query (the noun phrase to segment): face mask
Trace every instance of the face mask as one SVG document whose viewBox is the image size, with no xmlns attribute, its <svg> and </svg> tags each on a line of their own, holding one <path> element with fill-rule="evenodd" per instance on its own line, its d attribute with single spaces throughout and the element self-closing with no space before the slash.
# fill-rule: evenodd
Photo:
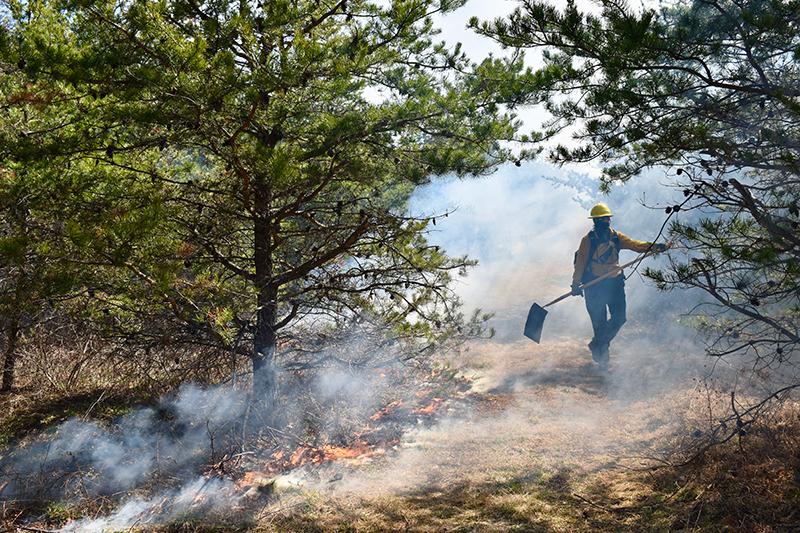
<svg viewBox="0 0 800 533">
<path fill-rule="evenodd" d="M 594 226 L 598 233 L 604 233 L 608 231 L 610 227 L 610 219 L 606 217 L 594 219 Z"/>
</svg>

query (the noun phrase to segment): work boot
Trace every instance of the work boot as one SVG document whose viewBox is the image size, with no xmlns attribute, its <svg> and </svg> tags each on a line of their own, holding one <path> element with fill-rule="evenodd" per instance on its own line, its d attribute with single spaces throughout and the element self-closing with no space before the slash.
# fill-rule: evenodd
<svg viewBox="0 0 800 533">
<path fill-rule="evenodd" d="M 599 343 L 597 343 L 595 339 L 591 339 L 593 340 L 588 343 L 588 346 L 591 352 L 593 361 L 600 363 L 602 355 L 600 348 Z"/>
<path fill-rule="evenodd" d="M 605 371 L 608 370 L 609 356 L 609 343 L 605 343 L 598 348 L 598 358 L 597 360 L 600 366 L 601 370 Z"/>
</svg>

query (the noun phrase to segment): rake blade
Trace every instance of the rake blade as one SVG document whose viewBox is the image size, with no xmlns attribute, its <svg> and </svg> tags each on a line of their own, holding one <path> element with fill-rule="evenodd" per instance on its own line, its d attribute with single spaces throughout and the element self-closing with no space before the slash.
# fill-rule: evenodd
<svg viewBox="0 0 800 533">
<path fill-rule="evenodd" d="M 545 318 L 547 314 L 547 310 L 535 303 L 534 303 L 530 309 L 527 318 L 524 330 L 524 335 L 537 343 L 540 342 Z"/>
</svg>

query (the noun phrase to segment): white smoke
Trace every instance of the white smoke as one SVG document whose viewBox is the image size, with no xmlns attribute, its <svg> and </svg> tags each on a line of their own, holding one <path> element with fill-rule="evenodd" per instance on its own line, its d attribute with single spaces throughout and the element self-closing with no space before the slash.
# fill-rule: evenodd
<svg viewBox="0 0 800 533">
<path fill-rule="evenodd" d="M 108 426 L 75 417 L 58 426 L 53 435 L 14 450 L 0 461 L 4 477 L 10 481 L 0 494 L 3 499 L 12 499 L 22 494 L 61 497 L 77 491 L 91 495 L 115 493 L 132 489 L 157 473 L 184 474 L 191 471 L 193 466 L 210 459 L 215 452 L 215 445 L 221 448 L 233 425 L 240 421 L 246 405 L 246 397 L 242 391 L 226 386 L 202 388 L 196 385 L 188 384 L 181 387 L 177 393 L 164 399 L 156 408 L 138 408 Z"/>
<path fill-rule="evenodd" d="M 87 518 L 68 523 L 65 527 L 59 530 L 66 533 L 97 533 L 127 530 L 172 522 L 176 520 L 229 512 L 234 508 L 242 498 L 233 483 L 224 479 L 200 477 L 175 490 L 170 490 L 160 493 L 155 497 L 147 499 L 131 499 L 120 505 L 117 510 L 110 515 L 98 518 Z"/>
<path fill-rule="evenodd" d="M 682 193 L 662 184 L 664 173 L 657 170 L 603 197 L 594 178 L 536 163 L 516 168 L 509 165 L 489 180 L 441 179 L 416 191 L 410 206 L 415 214 L 431 215 L 456 208 L 446 219 L 440 219 L 428 239 L 453 255 L 466 254 L 481 261 L 457 289 L 467 306 L 494 312 L 499 333 L 493 341 L 471 345 L 469 352 L 453 357 L 452 364 L 476 379 L 474 389 L 510 402 L 498 412 L 462 411 L 434 426 L 405 433 L 399 451 L 382 464 L 342 476 L 336 465 L 327 466 L 331 473 L 306 476 L 302 481 L 307 488 L 341 495 L 373 495 L 439 490 L 465 483 L 493 482 L 518 471 L 531 470 L 535 465 L 552 469 L 600 468 L 664 442 L 660 439 L 683 429 L 682 416 L 701 390 L 695 380 L 707 374 L 701 337 L 680 322 L 680 315 L 697 302 L 698 294 L 663 294 L 637 274 L 627 282 L 629 321 L 612 347 L 611 373 L 598 372 L 585 345 L 592 333 L 582 298 L 572 298 L 558 305 L 548 316 L 543 343 L 537 345 L 521 337 L 528 306 L 534 301 L 545 302 L 568 289 L 572 271 L 572 257 L 581 237 L 592 227 L 586 212 L 597 201 L 605 201 L 615 210 L 615 228 L 639 240 L 654 240 L 665 218 L 661 208 L 682 201 Z M 623 261 L 634 258 L 634 252 L 624 252 Z M 326 475 L 342 479 L 335 483 L 326 482 Z M 648 260 L 655 265 L 664 258 Z"/>
<path fill-rule="evenodd" d="M 0 454 L 0 476 L 5 483 L 0 484 L 0 499 L 7 502 L 16 500 L 55 501 L 76 505 L 98 496 L 117 498 L 127 493 L 116 510 L 107 516 L 71 522 L 64 531 L 110 531 L 171 522 L 182 516 L 198 517 L 237 509 L 242 490 L 230 480 L 200 473 L 219 461 L 227 461 L 248 449 L 247 455 L 256 468 L 262 451 L 267 461 L 276 439 L 289 439 L 289 446 L 305 444 L 306 422 L 328 440 L 346 442 L 368 417 L 385 404 L 388 388 L 398 385 L 387 376 L 392 364 L 398 364 L 388 351 L 371 362 L 381 366 L 346 364 L 378 350 L 366 337 L 355 335 L 347 338 L 319 354 L 321 358 L 332 357 L 342 362 L 330 364 L 302 380 L 291 372 L 281 372 L 283 402 L 280 406 L 281 428 L 264 427 L 258 404 L 253 404 L 245 391 L 230 385 L 206 386 L 186 384 L 154 406 L 140 407 L 108 423 L 76 418 L 69 419 L 47 434 L 35 436 Z"/>
<path fill-rule="evenodd" d="M 520 337 L 528 309 L 533 302 L 545 303 L 569 290 L 573 268 L 573 259 L 581 238 L 592 228 L 587 216 L 589 208 L 598 201 L 607 202 L 614 213 L 613 227 L 636 239 L 648 241 L 655 239 L 665 219 L 662 207 L 679 203 L 683 198 L 681 192 L 665 185 L 664 170 L 654 170 L 604 195 L 599 192 L 599 181 L 591 176 L 535 162 L 517 168 L 511 165 L 503 166 L 491 179 L 477 180 L 440 179 L 416 191 L 411 203 L 412 212 L 430 214 L 455 209 L 429 236 L 430 241 L 453 255 L 466 254 L 480 262 L 457 289 L 468 308 L 477 307 L 497 315 L 494 323 L 500 339 L 512 341 Z M 699 295 L 683 294 L 680 299 L 659 291 L 637 273 L 627 280 L 628 316 L 633 317 L 648 314 L 657 309 L 660 316 L 675 318 L 699 300 Z M 582 298 L 569 298 L 556 305 L 548 318 L 545 333 L 549 338 L 578 335 L 591 337 L 591 328 Z M 664 265 L 665 257 L 648 258 L 643 266 Z M 622 251 L 621 262 L 635 259 L 635 252 Z M 680 213 L 677 218 L 696 215 L 690 213 Z"/>
</svg>

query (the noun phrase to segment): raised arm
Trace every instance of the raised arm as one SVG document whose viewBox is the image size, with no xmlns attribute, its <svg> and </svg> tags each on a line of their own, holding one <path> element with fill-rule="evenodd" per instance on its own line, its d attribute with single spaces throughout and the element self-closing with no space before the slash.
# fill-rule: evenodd
<svg viewBox="0 0 800 533">
<path fill-rule="evenodd" d="M 639 253 L 642 253 L 646 251 L 652 246 L 653 242 L 640 241 L 632 238 L 618 231 L 617 230 L 617 235 L 619 239 L 620 247 L 622 249 L 632 250 Z"/>
</svg>

